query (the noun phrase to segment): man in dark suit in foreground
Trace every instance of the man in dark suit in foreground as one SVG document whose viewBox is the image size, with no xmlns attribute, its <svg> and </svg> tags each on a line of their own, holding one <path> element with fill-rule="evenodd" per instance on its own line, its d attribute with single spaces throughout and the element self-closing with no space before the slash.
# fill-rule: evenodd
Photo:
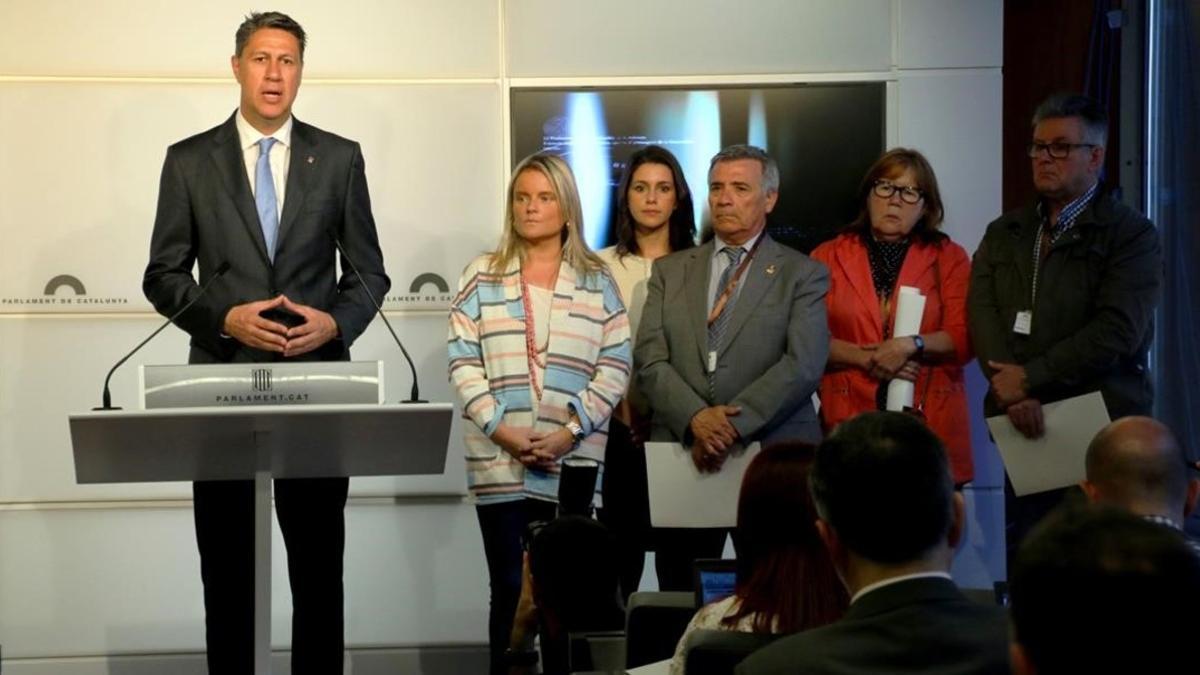
<svg viewBox="0 0 1200 675">
<path fill-rule="evenodd" d="M 810 674 L 848 675 L 896 673 L 999 675 L 1008 673 L 1006 617 L 1002 609 L 973 602 L 961 593 L 949 576 L 951 561 L 965 528 L 963 495 L 954 491 L 942 442 L 923 424 L 911 416 L 893 412 L 865 413 L 842 424 L 819 447 L 811 475 L 811 487 L 819 518 L 816 525 L 852 598 L 846 616 L 838 622 L 780 640 L 748 657 L 737 669 L 738 675 Z"/>
<path fill-rule="evenodd" d="M 301 81 L 306 33 L 292 18 L 276 12 L 252 13 L 237 30 L 232 68 L 241 90 L 239 109 L 221 125 L 170 146 L 163 168 L 149 262 L 143 280 L 144 293 L 162 315 L 173 315 L 202 292 L 191 272 L 197 263 L 200 284 L 216 277 L 205 295 L 175 321 L 192 336 L 189 363 L 349 360 L 349 348 L 376 313 L 361 282 L 351 273 L 336 276 L 334 234 L 342 243 L 377 298 L 389 289 L 371 209 L 359 145 L 293 119 L 290 111 Z M 287 551 L 293 602 L 292 673 L 342 673 L 343 652 L 343 599 L 342 572 L 348 478 L 275 480 L 276 510 Z M 254 543 L 254 493 L 251 481 L 209 481 L 194 483 L 195 521 L 204 587 L 209 672 L 223 675 L 253 671 Z M 222 276 L 216 272 L 225 263 L 230 267 Z"/>
</svg>

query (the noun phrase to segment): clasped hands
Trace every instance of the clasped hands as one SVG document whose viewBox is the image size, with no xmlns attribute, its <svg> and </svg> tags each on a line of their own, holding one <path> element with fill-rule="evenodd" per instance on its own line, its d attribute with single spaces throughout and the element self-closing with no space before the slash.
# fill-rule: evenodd
<svg viewBox="0 0 1200 675">
<path fill-rule="evenodd" d="M 915 382 L 920 370 L 920 363 L 911 358 L 916 352 L 915 341 L 910 337 L 897 337 L 878 343 L 860 345 L 863 359 L 860 367 L 872 377 L 879 380 L 898 379 Z"/>
<path fill-rule="evenodd" d="M 248 346 L 266 351 L 281 353 L 286 357 L 297 356 L 317 349 L 338 335 L 338 325 L 329 313 L 308 306 L 295 303 L 282 294 L 272 299 L 241 304 L 230 309 L 225 318 L 223 328 L 225 334 Z M 305 322 L 291 328 L 262 316 L 263 312 L 281 308 L 302 318 Z"/>
<path fill-rule="evenodd" d="M 538 432 L 528 428 L 515 427 L 501 424 L 493 431 L 490 439 L 528 468 L 546 471 L 554 467 L 560 458 L 574 447 L 575 441 L 573 434 L 565 426 L 551 432 Z"/>
<path fill-rule="evenodd" d="M 715 472 L 720 470 L 731 448 L 740 441 L 740 434 L 728 419 L 740 413 L 741 407 L 726 405 L 715 405 L 701 410 L 692 417 L 689 426 L 693 440 L 691 450 L 693 464 L 702 472 Z"/>
<path fill-rule="evenodd" d="M 1042 407 L 1038 399 L 1030 397 L 1027 390 L 1026 371 L 1022 365 L 998 362 L 989 360 L 988 365 L 993 371 L 990 381 L 992 394 L 996 401 L 1005 411 L 1012 424 L 1027 438 L 1039 438 L 1044 434 L 1045 428 Z"/>
</svg>

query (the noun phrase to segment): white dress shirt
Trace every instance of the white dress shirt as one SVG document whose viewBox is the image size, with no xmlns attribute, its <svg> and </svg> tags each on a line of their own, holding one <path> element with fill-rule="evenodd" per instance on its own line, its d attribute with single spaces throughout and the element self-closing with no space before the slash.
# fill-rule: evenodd
<svg viewBox="0 0 1200 675">
<path fill-rule="evenodd" d="M 250 187 L 253 195 L 257 196 L 256 167 L 259 155 L 259 140 L 272 136 L 277 142 L 271 147 L 269 160 L 275 189 L 278 219 L 282 220 L 282 211 L 284 203 L 291 148 L 290 140 L 294 119 L 290 116 L 280 128 L 270 135 L 264 135 L 253 127 L 245 118 L 240 109 L 235 119 Z"/>
</svg>

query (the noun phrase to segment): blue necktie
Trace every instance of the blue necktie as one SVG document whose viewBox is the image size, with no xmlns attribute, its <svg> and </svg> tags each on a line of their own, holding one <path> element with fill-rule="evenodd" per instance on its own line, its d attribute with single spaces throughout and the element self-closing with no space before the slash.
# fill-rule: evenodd
<svg viewBox="0 0 1200 675">
<path fill-rule="evenodd" d="M 268 137 L 259 140 L 259 154 L 256 165 L 256 192 L 255 196 L 256 206 L 269 258 L 274 262 L 278 231 L 278 215 L 277 200 L 272 172 L 269 159 L 271 149 L 276 139 Z"/>
</svg>

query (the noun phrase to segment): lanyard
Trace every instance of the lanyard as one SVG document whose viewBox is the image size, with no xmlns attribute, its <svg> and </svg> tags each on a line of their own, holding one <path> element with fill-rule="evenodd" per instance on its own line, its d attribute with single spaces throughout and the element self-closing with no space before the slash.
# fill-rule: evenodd
<svg viewBox="0 0 1200 675">
<path fill-rule="evenodd" d="M 707 325 L 711 326 L 723 312 L 736 289 L 740 279 L 748 267 L 759 246 L 763 241 L 765 233 L 760 233 L 759 237 L 744 258 L 714 304 L 707 319 Z"/>
<path fill-rule="evenodd" d="M 1045 220 L 1043 219 L 1039 224 L 1036 235 L 1033 251 L 1033 269 L 1031 298 L 1029 306 L 1031 313 L 1035 304 L 1038 281 L 1042 259 L 1041 252 L 1044 235 L 1044 230 Z"/>
</svg>

